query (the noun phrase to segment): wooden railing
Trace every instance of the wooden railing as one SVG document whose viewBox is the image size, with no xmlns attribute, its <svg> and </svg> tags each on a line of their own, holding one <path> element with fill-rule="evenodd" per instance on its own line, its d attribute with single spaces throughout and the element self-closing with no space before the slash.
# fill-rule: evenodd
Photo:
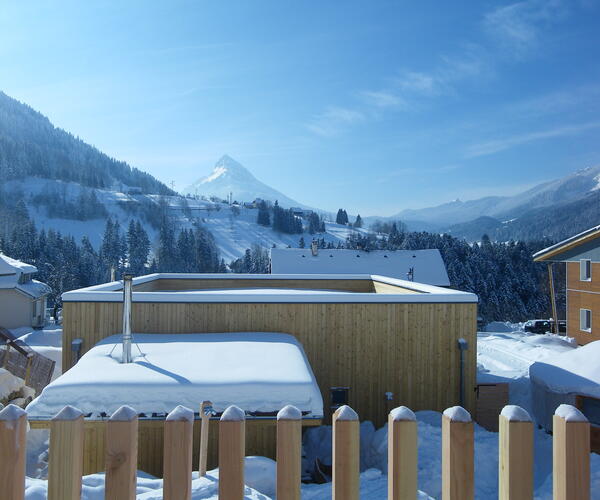
<svg viewBox="0 0 600 500">
<path fill-rule="evenodd" d="M 575 408 L 563 404 L 554 415 L 553 460 L 553 487 L 555 500 L 588 500 L 590 493 L 590 424 Z M 505 407 L 500 417 L 499 436 L 499 498 L 503 500 L 533 499 L 533 424 L 527 413 L 518 407 Z M 48 500 L 73 500 L 81 498 L 83 441 L 84 437 L 83 414 L 75 408 L 66 407 L 51 420 L 48 483 Z M 468 412 L 458 406 L 445 411 L 442 420 L 442 500 L 469 500 L 474 498 L 474 454 L 473 423 Z M 129 500 L 135 498 L 137 454 L 137 413 L 129 407 L 121 407 L 107 422 L 106 471 L 106 499 Z M 390 411 L 388 425 L 388 498 L 394 500 L 415 500 L 417 492 L 417 423 L 414 413 L 407 408 L 401 407 Z M 165 500 L 189 500 L 191 495 L 193 411 L 179 406 L 164 421 L 164 475 L 163 492 Z M 359 498 L 359 417 L 349 406 L 342 406 L 333 415 L 332 469 L 333 473 L 332 496 L 334 500 L 355 500 Z M 24 496 L 27 413 L 11 404 L 0 412 L 0 499 L 5 500 L 22 500 Z M 245 414 L 233 405 L 223 412 L 219 425 L 219 499 L 224 500 L 242 500 L 244 491 Z M 277 500 L 299 500 L 301 480 L 301 412 L 289 405 L 279 412 L 277 422 Z"/>
</svg>

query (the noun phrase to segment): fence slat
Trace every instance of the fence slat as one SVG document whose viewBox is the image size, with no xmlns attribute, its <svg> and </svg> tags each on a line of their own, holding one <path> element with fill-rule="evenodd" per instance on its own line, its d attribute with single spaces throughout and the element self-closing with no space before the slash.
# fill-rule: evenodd
<svg viewBox="0 0 600 500">
<path fill-rule="evenodd" d="M 415 414 L 409 409 L 405 407 L 400 407 L 392 410 L 388 417 L 388 500 L 414 500 L 417 496 L 417 424 Z"/>
<path fill-rule="evenodd" d="M 163 496 L 164 500 L 191 500 L 193 431 L 194 414 L 192 410 L 179 405 L 168 415 L 165 421 L 164 432 Z"/>
<path fill-rule="evenodd" d="M 531 500 L 533 496 L 533 424 L 528 413 L 520 407 L 512 406 L 505 406 L 499 417 L 499 500 Z"/>
<path fill-rule="evenodd" d="M 208 450 L 210 419 L 210 412 L 212 408 L 212 402 L 208 401 L 204 401 L 201 405 L 200 411 L 201 421 L 200 450 L 199 448 L 199 474 L 201 477 L 206 475 Z"/>
<path fill-rule="evenodd" d="M 65 406 L 50 422 L 50 443 L 48 469 L 48 500 L 79 500 L 81 495 L 83 463 L 84 425 L 83 413 L 79 410 L 70 406 Z"/>
<path fill-rule="evenodd" d="M 0 410 L 0 498 L 4 500 L 20 500 L 24 499 L 25 481 L 26 441 L 27 419 L 27 413 L 19 407 L 11 404 Z"/>
<path fill-rule="evenodd" d="M 244 467 L 245 445 L 245 415 L 243 410 L 236 406 L 230 406 L 222 414 L 219 424 L 219 500 L 242 500 L 244 496 Z"/>
<path fill-rule="evenodd" d="M 473 424 L 469 413 L 461 407 L 456 407 L 446 409 L 442 417 L 442 500 L 472 500 L 474 496 L 474 447 Z"/>
<path fill-rule="evenodd" d="M 288 405 L 281 410 L 277 416 L 276 464 L 277 468 L 276 487 L 278 500 L 300 500 L 302 438 L 301 434 L 302 428 L 302 414 L 296 407 Z"/>
<path fill-rule="evenodd" d="M 359 421 L 358 416 L 354 410 L 345 404 L 337 409 L 333 416 L 333 451 L 332 455 L 333 469 L 332 500 L 358 500 L 359 496 L 360 467 L 359 458 Z"/>
<path fill-rule="evenodd" d="M 110 418 L 107 424 L 106 435 L 106 477 L 105 498 L 113 500 L 131 500 L 136 498 L 136 487 L 138 436 L 138 418 L 136 412 L 128 406 L 121 406 Z"/>
<path fill-rule="evenodd" d="M 585 416 L 573 406 L 567 405 L 559 405 L 553 417 L 553 488 L 554 500 L 589 500 L 590 496 L 590 425 Z"/>
</svg>

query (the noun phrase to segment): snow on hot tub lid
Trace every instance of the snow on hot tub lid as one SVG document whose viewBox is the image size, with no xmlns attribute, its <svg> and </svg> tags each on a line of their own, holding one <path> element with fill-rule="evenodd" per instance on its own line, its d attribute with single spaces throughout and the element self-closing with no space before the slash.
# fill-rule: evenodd
<svg viewBox="0 0 600 500">
<path fill-rule="evenodd" d="M 530 377 L 533 383 L 544 386 L 555 392 L 567 394 L 569 393 L 585 395 L 600 398 L 600 364 L 598 360 L 600 356 L 600 341 L 595 341 L 586 345 L 558 355 L 551 360 L 539 361 L 532 364 L 529 369 Z"/>
<path fill-rule="evenodd" d="M 133 345 L 134 363 L 121 364 L 121 335 L 114 335 L 103 340 L 83 355 L 77 364 L 45 388 L 41 394 L 26 408 L 31 418 L 49 419 L 67 404 L 77 407 L 87 414 L 111 414 L 123 405 L 129 405 L 138 412 L 148 415 L 167 413 L 180 404 L 196 410 L 204 400 L 212 400 L 214 410 L 220 413 L 233 404 L 252 414 L 274 414 L 288 404 L 294 405 L 310 418 L 321 418 L 323 414 L 322 396 L 307 358 L 301 345 L 291 334 L 252 332 L 234 333 L 186 334 L 134 334 L 134 339 L 144 356 Z"/>
</svg>

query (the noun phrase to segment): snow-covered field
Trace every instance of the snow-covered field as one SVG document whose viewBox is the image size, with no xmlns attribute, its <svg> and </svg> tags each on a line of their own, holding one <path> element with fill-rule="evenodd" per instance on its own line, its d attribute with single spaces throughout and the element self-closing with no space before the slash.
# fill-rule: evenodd
<svg viewBox="0 0 600 500">
<path fill-rule="evenodd" d="M 244 251 L 256 244 L 268 248 L 275 246 L 279 248 L 297 247 L 302 236 L 308 245 L 313 236 L 307 233 L 291 235 L 277 232 L 270 227 L 262 226 L 256 223 L 258 210 L 250 208 L 233 209 L 226 204 L 205 200 L 185 199 L 181 197 L 165 196 L 171 213 L 182 227 L 191 228 L 194 220 L 200 219 L 213 235 L 222 257 L 227 263 L 244 255 Z M 38 229 L 53 229 L 74 237 L 79 242 L 83 236 L 88 236 L 93 246 L 98 250 L 104 232 L 106 220 L 102 218 L 82 221 L 78 220 L 49 217 L 45 209 L 31 202 L 32 198 L 40 194 L 57 192 L 68 201 L 75 201 L 81 192 L 81 187 L 78 183 L 58 181 L 32 177 L 17 181 L 9 181 L 4 188 L 10 191 L 28 193 L 28 210 Z M 158 202 L 159 195 L 130 195 L 115 189 L 91 189 L 110 215 L 120 223 L 122 229 L 126 229 L 130 220 L 136 217 L 123 210 L 122 203 L 135 204 L 141 200 Z M 367 229 L 356 229 L 326 221 L 326 233 L 314 235 L 334 244 L 344 242 L 352 232 L 369 233 Z M 158 231 L 146 223 L 144 227 L 155 249 L 157 243 Z M 189 211 L 183 210 L 182 200 L 187 204 Z M 127 191 L 126 185 L 119 188 Z"/>
<path fill-rule="evenodd" d="M 571 352 L 577 347 L 566 338 L 550 335 L 532 335 L 521 331 L 521 325 L 499 323 L 489 325 L 487 331 L 478 334 L 478 382 L 509 382 L 511 402 L 530 410 L 529 366 L 536 361 L 551 361 L 564 352 Z M 419 443 L 418 487 L 421 491 L 421 499 L 441 497 L 441 414 L 436 411 L 417 412 Z M 387 426 L 376 430 L 370 422 L 362 422 L 361 430 L 361 498 L 367 500 L 386 498 L 387 493 Z M 475 424 L 475 493 L 477 499 L 497 498 L 498 466 L 498 435 Z M 535 499 L 550 500 L 552 496 L 552 436 L 536 428 L 534 438 L 535 473 L 534 479 Z M 272 499 L 275 486 L 275 465 L 273 461 L 260 457 L 248 457 L 246 467 L 246 499 Z M 331 427 L 323 426 L 308 431 L 304 438 L 304 468 L 308 470 L 316 457 L 325 463 L 331 463 Z M 218 490 L 218 469 L 203 479 L 195 477 L 193 485 L 193 499 L 216 499 Z M 162 481 L 140 473 L 138 481 L 138 499 L 162 499 Z M 103 498 L 103 474 L 96 474 L 83 478 L 83 499 L 92 500 Z M 302 499 L 323 500 L 331 498 L 331 484 L 303 484 Z M 47 483 L 42 479 L 28 478 L 26 500 L 44 500 Z M 592 453 L 591 460 L 592 499 L 600 499 L 600 456 Z M 50 342 L 59 350 L 58 331 L 49 330 L 29 333 L 33 342 Z M 44 435 L 31 435 L 30 444 L 39 447 L 29 455 L 30 460 L 37 461 L 41 450 L 42 460 L 47 442 Z M 35 474 L 34 464 L 28 464 L 28 474 Z"/>
</svg>

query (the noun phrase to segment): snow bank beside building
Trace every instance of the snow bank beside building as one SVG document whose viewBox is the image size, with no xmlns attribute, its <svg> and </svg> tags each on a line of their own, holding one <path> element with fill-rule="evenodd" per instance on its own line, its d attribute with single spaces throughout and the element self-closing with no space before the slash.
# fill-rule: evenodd
<svg viewBox="0 0 600 500">
<path fill-rule="evenodd" d="M 549 430 L 552 428 L 552 417 L 556 408 L 562 404 L 575 404 L 575 396 L 579 395 L 600 398 L 600 341 L 595 341 L 566 353 L 558 355 L 551 359 L 536 362 L 530 366 L 529 373 L 531 381 L 533 413 L 538 424 Z"/>
</svg>

